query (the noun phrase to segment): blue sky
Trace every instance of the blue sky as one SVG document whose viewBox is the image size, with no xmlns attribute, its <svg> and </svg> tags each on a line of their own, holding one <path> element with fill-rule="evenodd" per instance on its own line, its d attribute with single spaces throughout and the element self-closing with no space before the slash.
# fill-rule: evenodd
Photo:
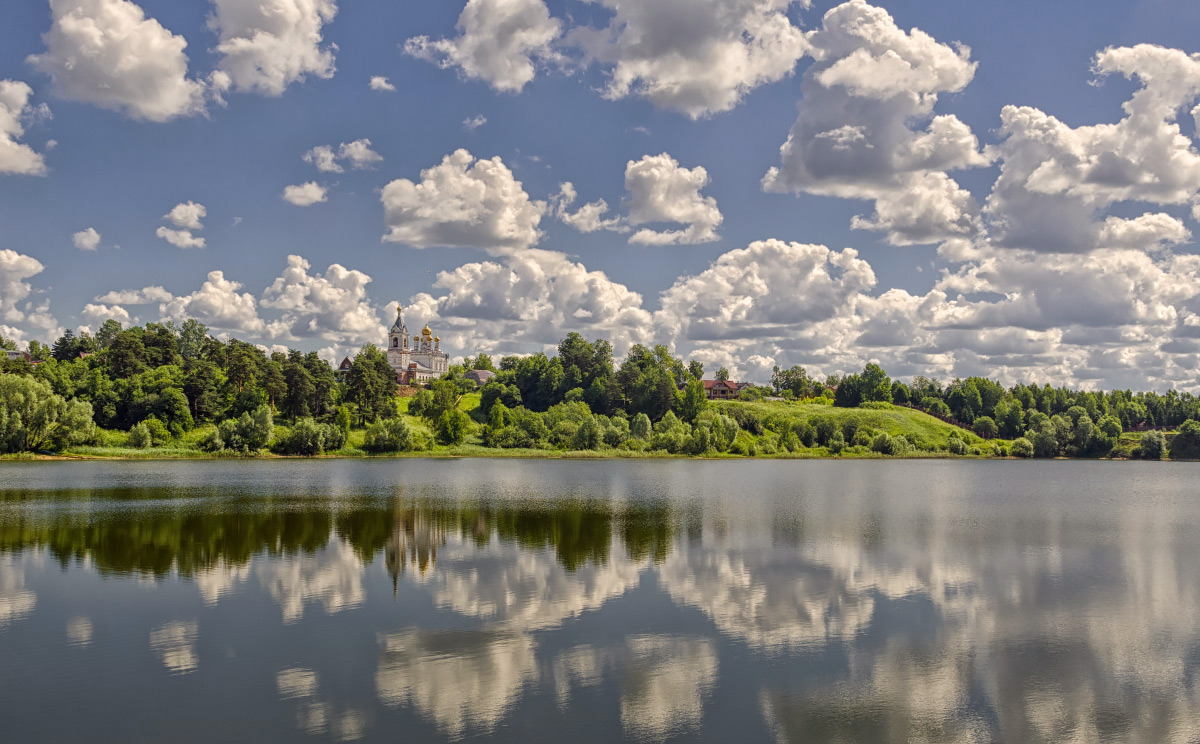
<svg viewBox="0 0 1200 744">
<path fill-rule="evenodd" d="M 572 330 L 629 343 L 667 342 L 680 353 L 761 381 L 775 363 L 834 373 L 877 360 L 896 374 L 977 375 L 1084 385 L 1193 388 L 1200 356 L 1200 281 L 1194 244 L 1200 176 L 1192 109 L 1200 102 L 1199 7 L 1168 2 L 831 2 L 656 0 L 631 7 L 613 0 L 370 1 L 300 0 L 22 0 L 0 26 L 0 126 L 11 157 L 0 156 L 0 318 L 0 335 L 51 340 L 62 328 L 198 316 L 219 333 L 337 355 L 381 337 L 400 299 L 412 327 L 430 321 L 453 354 L 534 352 Z M 369 139 L 367 159 L 342 158 L 322 172 L 304 154 Z M 285 187 L 310 184 L 325 200 L 302 206 L 283 199 Z M 1122 110 L 1140 91 L 1164 104 L 1139 117 Z M 205 247 L 181 248 L 159 236 L 160 228 L 186 231 Z M 471 155 L 425 177 L 421 174 L 461 149 Z M 577 210 L 602 198 L 609 210 L 594 220 Z M 1004 126 L 1006 105 L 1037 113 Z M 373 76 L 385 76 L 394 90 L 372 89 Z M 559 197 L 564 182 L 574 184 L 575 201 Z M 187 49 L 151 53 L 182 38 Z M 80 24 L 104 40 L 98 53 Z M 794 127 L 796 149 L 780 154 Z"/>
</svg>

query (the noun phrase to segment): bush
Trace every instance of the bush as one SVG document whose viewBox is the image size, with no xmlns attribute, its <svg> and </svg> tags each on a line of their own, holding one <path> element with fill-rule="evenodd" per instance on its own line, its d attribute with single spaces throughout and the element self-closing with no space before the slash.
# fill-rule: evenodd
<svg viewBox="0 0 1200 744">
<path fill-rule="evenodd" d="M 634 417 L 630 423 L 630 436 L 640 440 L 647 440 L 650 436 L 652 427 L 649 417 L 644 413 L 640 413 Z"/>
<path fill-rule="evenodd" d="M 144 449 L 151 447 L 153 444 L 153 439 L 149 428 L 143 421 L 132 427 L 128 433 L 127 446 L 131 448 Z"/>
<path fill-rule="evenodd" d="M 297 423 L 284 438 L 277 442 L 275 449 L 282 454 L 312 456 L 339 449 L 345 444 L 345 435 L 339 427 L 328 424 L 319 424 L 310 418 L 303 418 Z"/>
<path fill-rule="evenodd" d="M 273 418 L 267 405 L 261 405 L 252 413 L 243 413 L 239 418 L 222 421 L 214 432 L 200 444 L 202 448 L 212 451 L 222 451 L 227 450 L 244 454 L 256 452 L 266 446 L 274 436 Z"/>
<path fill-rule="evenodd" d="M 811 422 L 815 432 L 816 442 L 822 446 L 828 446 L 834 435 L 837 428 L 834 418 L 830 416 L 823 415 L 814 417 Z"/>
<path fill-rule="evenodd" d="M 151 438 L 151 446 L 157 447 L 166 445 L 170 443 L 172 439 L 172 433 L 163 422 L 155 417 L 150 417 L 141 422 L 146 426 Z"/>
<path fill-rule="evenodd" d="M 1032 442 L 1028 439 L 1024 437 L 1020 437 L 1012 442 L 1011 454 L 1015 457 L 1024 458 L 1031 458 L 1034 454 L 1034 448 Z"/>
<path fill-rule="evenodd" d="M 883 401 L 865 401 L 859 405 L 859 408 L 871 410 L 893 410 L 897 407 L 891 403 Z"/>
<path fill-rule="evenodd" d="M 1140 444 L 1142 458 L 1149 460 L 1161 460 L 1166 452 L 1166 439 L 1162 432 L 1158 431 L 1150 431 L 1142 436 Z"/>
<path fill-rule="evenodd" d="M 458 408 L 452 408 L 444 411 L 437 420 L 435 427 L 435 432 L 439 442 L 446 445 L 460 445 L 465 441 L 470 421 L 469 416 Z"/>
<path fill-rule="evenodd" d="M 947 443 L 947 449 L 951 454 L 959 456 L 968 454 L 968 447 L 966 443 L 957 432 L 952 432 L 949 437 Z"/>
<path fill-rule="evenodd" d="M 0 378 L 0 452 L 34 451 L 48 447 L 56 449 L 89 441 L 96 435 L 91 403 L 78 400 L 68 402 L 61 396 L 54 393 L 49 383 L 25 375 L 3 374 Z"/>
<path fill-rule="evenodd" d="M 795 430 L 798 437 L 803 446 L 810 448 L 816 444 L 816 431 L 812 424 L 806 421 L 794 425 Z"/>
<path fill-rule="evenodd" d="M 599 449 L 601 438 L 601 430 L 594 415 L 583 422 L 576 431 L 571 444 L 572 448 L 576 450 L 595 450 Z"/>
<path fill-rule="evenodd" d="M 336 411 L 334 419 L 334 425 L 343 432 L 344 437 L 348 437 L 351 427 L 351 415 L 348 406 L 342 405 Z"/>
<path fill-rule="evenodd" d="M 977 436 L 986 439 L 990 439 L 996 436 L 999 431 L 998 425 L 991 417 L 982 416 L 974 420 L 972 425 L 972 429 Z"/>
<path fill-rule="evenodd" d="M 376 453 L 392 453 L 417 450 L 416 442 L 411 429 L 402 418 L 397 418 L 382 420 L 371 425 L 366 432 L 364 442 L 364 449 L 369 452 Z"/>
<path fill-rule="evenodd" d="M 839 455 L 846 449 L 846 443 L 843 434 L 840 432 L 835 432 L 827 445 L 830 452 L 835 455 Z"/>
<path fill-rule="evenodd" d="M 1190 419 L 1180 425 L 1170 447 L 1170 456 L 1174 459 L 1187 459 L 1200 458 L 1200 422 Z"/>
</svg>

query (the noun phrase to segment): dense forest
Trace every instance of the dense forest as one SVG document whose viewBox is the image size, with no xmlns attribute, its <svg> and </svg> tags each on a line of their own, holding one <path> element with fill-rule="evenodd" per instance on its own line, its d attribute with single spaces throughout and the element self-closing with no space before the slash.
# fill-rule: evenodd
<svg viewBox="0 0 1200 744">
<path fill-rule="evenodd" d="M 196 320 L 125 328 L 110 319 L 94 334 L 68 331 L 51 345 L 30 341 L 27 355 L 5 360 L 0 377 L 0 453 L 71 451 L 102 456 L 130 450 L 239 454 L 356 454 L 440 450 L 468 453 L 475 449 L 645 452 L 687 455 L 918 455 L 922 453 L 992 456 L 1193 458 L 1200 454 L 1200 400 L 1190 393 L 1075 390 L 1036 384 L 1003 385 L 979 376 L 945 383 L 921 376 L 907 382 L 892 379 L 878 364 L 868 364 L 860 373 L 816 379 L 802 367 L 775 369 L 768 386 L 741 385 L 736 401 L 708 401 L 702 363 L 679 359 L 664 346 L 633 346 L 618 365 L 610 342 L 569 334 L 554 353 L 494 359 L 481 352 L 419 390 L 397 386 L 384 352 L 369 343 L 355 355 L 348 370 L 338 373 L 314 352 L 272 352 L 236 339 L 221 342 Z M 467 371 L 488 370 L 495 375 L 480 388 Z M 714 377 L 729 379 L 723 368 Z"/>
</svg>

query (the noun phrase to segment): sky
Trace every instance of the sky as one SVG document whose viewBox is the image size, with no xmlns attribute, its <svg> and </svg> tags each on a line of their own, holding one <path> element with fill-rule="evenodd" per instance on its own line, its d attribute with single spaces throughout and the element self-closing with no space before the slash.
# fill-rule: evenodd
<svg viewBox="0 0 1200 744">
<path fill-rule="evenodd" d="M 773 366 L 802 365 L 816 376 L 856 370 L 873 360 L 897 377 L 985 375 L 1009 383 L 1034 381 L 1094 388 L 1200 390 L 1200 262 L 1194 234 L 1200 227 L 1200 44 L 1200 5 L 1160 0 L 915 1 L 709 0 L 19 0 L 0 13 L 0 337 L 51 342 L 65 329 L 198 318 L 219 336 L 244 338 L 270 349 L 318 350 L 331 361 L 385 336 L 400 301 L 411 331 L 428 322 L 452 356 L 550 351 L 568 331 L 612 341 L 619 357 L 634 343 L 664 343 L 682 357 L 729 368 L 737 379 L 766 382 Z"/>
</svg>

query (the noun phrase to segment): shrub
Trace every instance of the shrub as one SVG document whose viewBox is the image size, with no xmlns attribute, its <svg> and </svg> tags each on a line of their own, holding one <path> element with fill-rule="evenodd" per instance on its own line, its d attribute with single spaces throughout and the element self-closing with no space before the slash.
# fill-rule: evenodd
<svg viewBox="0 0 1200 744">
<path fill-rule="evenodd" d="M 816 444 L 816 430 L 810 422 L 805 421 L 800 423 L 796 424 L 795 429 L 797 435 L 803 446 L 811 448 Z"/>
<path fill-rule="evenodd" d="M 369 452 L 376 453 L 392 453 L 417 450 L 417 446 L 412 431 L 402 418 L 397 418 L 381 420 L 371 425 L 366 432 L 364 442 L 364 449 Z"/>
<path fill-rule="evenodd" d="M 1180 425 L 1170 447 L 1170 454 L 1172 458 L 1179 459 L 1200 457 L 1200 422 L 1190 419 Z"/>
<path fill-rule="evenodd" d="M 1012 442 L 1011 452 L 1012 456 L 1022 458 L 1031 458 L 1034 454 L 1034 447 L 1031 441 L 1024 437 L 1020 437 Z"/>
<path fill-rule="evenodd" d="M 630 436 L 637 439 L 643 440 L 647 440 L 651 433 L 651 423 L 649 417 L 644 413 L 638 413 L 630 423 Z"/>
<path fill-rule="evenodd" d="M 164 423 L 155 417 L 149 417 L 142 422 L 146 426 L 151 438 L 151 446 L 157 447 L 169 444 L 173 437 L 171 432 Z"/>
<path fill-rule="evenodd" d="M 884 401 L 865 401 L 859 405 L 859 408 L 871 410 L 893 410 L 897 407 L 891 403 Z"/>
<path fill-rule="evenodd" d="M 982 416 L 974 420 L 972 428 L 975 434 L 985 439 L 990 439 L 996 436 L 999 431 L 998 424 L 990 417 Z"/>
<path fill-rule="evenodd" d="M 950 453 L 954 455 L 961 456 L 967 454 L 968 450 L 967 444 L 963 440 L 957 432 L 952 432 L 949 437 L 947 443 L 947 448 Z"/>
<path fill-rule="evenodd" d="M 824 415 L 814 417 L 811 423 L 814 428 L 816 437 L 816 442 L 823 446 L 828 446 L 837 429 L 835 420 L 831 416 Z"/>
<path fill-rule="evenodd" d="M 274 436 L 274 425 L 270 410 L 266 405 L 261 405 L 252 413 L 242 413 L 239 418 L 222 421 L 214 432 L 201 443 L 201 447 L 213 451 L 228 450 L 243 453 L 252 453 L 264 448 Z"/>
<path fill-rule="evenodd" d="M 830 452 L 835 455 L 840 455 L 845 450 L 846 446 L 843 434 L 840 432 L 835 432 L 827 445 Z"/>
<path fill-rule="evenodd" d="M 275 450 L 282 454 L 312 456 L 339 449 L 345 444 L 345 435 L 339 427 L 328 424 L 319 424 L 309 417 L 299 420 L 286 436 L 277 442 Z"/>
<path fill-rule="evenodd" d="M 351 415 L 348 406 L 342 405 L 336 411 L 334 419 L 334 426 L 341 430 L 345 438 L 349 436 L 351 425 Z"/>
<path fill-rule="evenodd" d="M 444 411 L 437 421 L 435 427 L 436 436 L 439 442 L 446 445 L 460 445 L 465 441 L 470 420 L 467 414 L 455 407 Z"/>
<path fill-rule="evenodd" d="M 595 416 L 591 416 L 580 425 L 576 431 L 571 443 L 574 450 L 595 450 L 599 449 L 601 438 L 601 430 L 597 423 Z"/>
<path fill-rule="evenodd" d="M 151 447 L 153 444 L 153 439 L 149 428 L 143 421 L 132 427 L 128 433 L 127 446 L 131 448 L 144 449 Z"/>
<path fill-rule="evenodd" d="M 1142 458 L 1149 460 L 1161 460 L 1167 450 L 1165 437 L 1161 431 L 1150 431 L 1142 436 L 1140 444 Z"/>
<path fill-rule="evenodd" d="M 78 400 L 68 402 L 61 396 L 54 393 L 49 383 L 25 375 L 3 374 L 0 378 L 0 452 L 32 451 L 48 447 L 56 449 L 89 441 L 96 435 L 91 403 Z"/>
</svg>

